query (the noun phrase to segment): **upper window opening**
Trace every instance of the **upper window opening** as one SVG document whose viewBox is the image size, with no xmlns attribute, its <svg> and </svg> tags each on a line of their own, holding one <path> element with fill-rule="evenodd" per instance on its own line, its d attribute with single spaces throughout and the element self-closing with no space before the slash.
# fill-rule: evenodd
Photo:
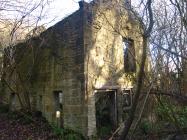
<svg viewBox="0 0 187 140">
<path fill-rule="evenodd" d="M 124 68 L 125 72 L 135 72 L 136 70 L 135 54 L 134 41 L 131 39 L 124 38 L 123 41 L 123 45 L 124 61 Z"/>
</svg>

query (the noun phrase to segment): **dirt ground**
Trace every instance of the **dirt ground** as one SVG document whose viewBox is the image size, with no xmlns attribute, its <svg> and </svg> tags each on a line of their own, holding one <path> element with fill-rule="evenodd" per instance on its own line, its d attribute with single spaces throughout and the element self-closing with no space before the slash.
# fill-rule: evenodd
<svg viewBox="0 0 187 140">
<path fill-rule="evenodd" d="M 0 113 L 0 140 L 58 140 L 58 139 L 53 133 L 51 128 L 48 123 L 47 123 L 43 120 L 41 118 L 39 119 L 34 118 L 32 122 L 29 118 L 22 117 L 12 113 Z"/>
</svg>

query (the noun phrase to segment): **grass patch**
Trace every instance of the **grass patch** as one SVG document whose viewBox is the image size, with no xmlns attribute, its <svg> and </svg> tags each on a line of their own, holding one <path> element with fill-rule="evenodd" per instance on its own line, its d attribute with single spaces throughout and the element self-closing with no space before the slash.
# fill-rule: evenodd
<svg viewBox="0 0 187 140">
<path fill-rule="evenodd" d="M 52 129 L 55 135 L 58 135 L 56 136 L 60 137 L 61 140 L 85 140 L 84 136 L 81 134 L 80 133 L 68 128 L 60 128 L 55 125 L 56 124 L 51 124 Z"/>
</svg>

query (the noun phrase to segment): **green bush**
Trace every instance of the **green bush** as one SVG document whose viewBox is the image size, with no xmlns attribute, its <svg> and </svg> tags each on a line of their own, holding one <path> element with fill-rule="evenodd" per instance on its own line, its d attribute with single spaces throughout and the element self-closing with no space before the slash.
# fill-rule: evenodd
<svg viewBox="0 0 187 140">
<path fill-rule="evenodd" d="M 186 127 L 187 125 L 187 106 L 178 106 L 174 104 L 172 104 L 165 99 L 164 98 L 160 101 L 162 102 L 160 104 L 159 102 L 156 108 L 156 113 L 160 121 L 167 122 L 171 124 L 177 125 L 176 124 L 182 127 Z"/>
<path fill-rule="evenodd" d="M 108 126 L 104 126 L 99 128 L 98 131 L 98 136 L 103 137 L 107 136 L 111 133 L 112 129 L 112 128 L 109 124 Z"/>
<path fill-rule="evenodd" d="M 85 140 L 84 136 L 78 132 L 75 131 L 71 129 L 65 128 L 60 128 L 55 125 L 56 124 L 51 124 L 51 126 L 53 130 L 53 131 L 55 134 L 56 135 L 60 137 L 61 137 L 62 140 Z"/>
<path fill-rule="evenodd" d="M 9 106 L 8 105 L 4 105 L 0 104 L 0 113 L 8 113 L 9 111 Z"/>
<path fill-rule="evenodd" d="M 78 134 L 74 133 L 70 133 L 66 135 L 65 134 L 64 139 L 67 140 L 83 140 L 83 138 Z"/>
<path fill-rule="evenodd" d="M 151 122 L 147 121 L 148 120 L 143 120 L 140 124 L 139 129 L 140 127 L 141 132 L 146 135 L 147 134 L 151 132 L 152 132 L 152 126 Z"/>
</svg>

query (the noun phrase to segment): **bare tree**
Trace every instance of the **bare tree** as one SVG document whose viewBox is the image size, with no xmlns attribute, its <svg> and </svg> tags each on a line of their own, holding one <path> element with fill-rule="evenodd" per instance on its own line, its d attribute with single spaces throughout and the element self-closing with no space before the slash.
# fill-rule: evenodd
<svg viewBox="0 0 187 140">
<path fill-rule="evenodd" d="M 158 0 L 160 1 L 154 2 L 154 6 L 152 10 L 154 17 L 154 22 L 153 31 L 150 36 L 150 43 L 149 48 L 151 49 L 152 65 L 152 75 L 151 80 L 153 85 L 152 90 L 158 90 L 154 94 L 157 96 L 163 95 L 167 95 L 175 98 L 167 98 L 171 103 L 173 99 L 178 102 L 177 97 L 182 97 L 179 99 L 184 99 L 184 100 L 179 100 L 181 105 L 183 103 L 180 101 L 186 101 L 185 98 L 185 90 L 182 89 L 185 87 L 185 83 L 186 59 L 186 33 L 185 20 L 184 16 L 185 10 L 184 1 L 178 2 L 180 1 L 175 1 L 175 3 L 172 1 Z M 175 122 L 176 129 L 182 134 L 182 129 L 180 126 L 175 113 L 172 108 L 170 108 L 171 114 L 167 114 L 176 121 Z M 182 14 L 179 12 L 181 11 L 176 8 L 180 6 L 180 8 L 184 8 Z M 142 110 L 145 108 L 143 106 Z"/>
<path fill-rule="evenodd" d="M 154 31 L 151 37 L 151 42 L 153 55 L 152 56 L 155 63 L 153 63 L 153 67 L 158 70 L 156 75 L 159 79 L 168 78 L 168 84 L 166 81 L 164 84 L 164 88 L 163 85 L 162 80 L 160 81 L 158 89 L 167 92 L 182 94 L 183 93 L 184 95 L 183 84 L 183 80 L 185 73 L 185 63 L 187 58 L 186 41 L 187 40 L 185 26 L 181 17 L 181 15 L 175 7 L 170 2 L 162 0 L 160 0 L 158 5 L 154 7 L 155 23 Z M 159 11 L 160 7 L 162 7 L 163 11 Z"/>
<path fill-rule="evenodd" d="M 153 26 L 154 22 L 153 19 L 152 4 L 152 0 L 147 0 L 146 3 L 146 7 L 145 12 L 149 13 L 148 14 L 147 16 L 148 20 L 148 23 L 144 23 L 143 19 L 138 18 L 138 20 L 140 24 L 140 26 L 144 29 L 142 33 L 143 39 L 143 46 L 142 56 L 141 60 L 140 69 L 138 73 L 137 88 L 135 92 L 133 104 L 129 114 L 129 116 L 126 122 L 125 121 L 125 126 L 122 133 L 120 137 L 120 140 L 122 140 L 126 139 L 131 126 L 134 119 L 136 110 L 138 103 L 138 102 L 141 92 L 144 79 L 144 71 L 145 65 L 147 54 L 148 45 L 147 43 L 148 39 L 150 36 Z"/>
<path fill-rule="evenodd" d="M 12 92 L 16 94 L 19 100 L 20 104 L 23 109 L 31 110 L 30 99 L 30 94 L 31 94 L 29 89 L 30 85 L 25 81 L 30 81 L 33 72 L 33 68 L 37 62 L 32 48 L 32 38 L 39 35 L 43 31 L 45 30 L 45 26 L 40 23 L 43 18 L 46 17 L 46 10 L 50 2 L 49 0 L 31 1 L 33 0 L 25 1 L 18 1 L 20 0 L 12 1 L 6 0 L 0 2 L 0 13 L 1 11 L 0 20 L 0 34 L 4 34 L 0 41 L 2 46 L 1 51 L 4 57 L 3 64 L 3 68 L 1 71 L 1 80 L 6 87 Z M 21 72 L 19 68 L 20 63 L 24 62 L 23 57 L 20 56 L 30 55 L 28 54 L 32 54 L 32 64 L 28 68 L 27 74 L 23 77 Z M 19 45 L 16 46 L 14 45 L 21 42 L 26 42 L 27 47 L 22 47 L 22 49 L 19 53 L 20 57 L 17 61 L 17 52 Z M 8 77 L 3 74 L 9 70 Z M 18 91 L 20 85 L 22 91 Z M 42 44 L 42 41 L 38 46 L 39 48 Z"/>
</svg>

